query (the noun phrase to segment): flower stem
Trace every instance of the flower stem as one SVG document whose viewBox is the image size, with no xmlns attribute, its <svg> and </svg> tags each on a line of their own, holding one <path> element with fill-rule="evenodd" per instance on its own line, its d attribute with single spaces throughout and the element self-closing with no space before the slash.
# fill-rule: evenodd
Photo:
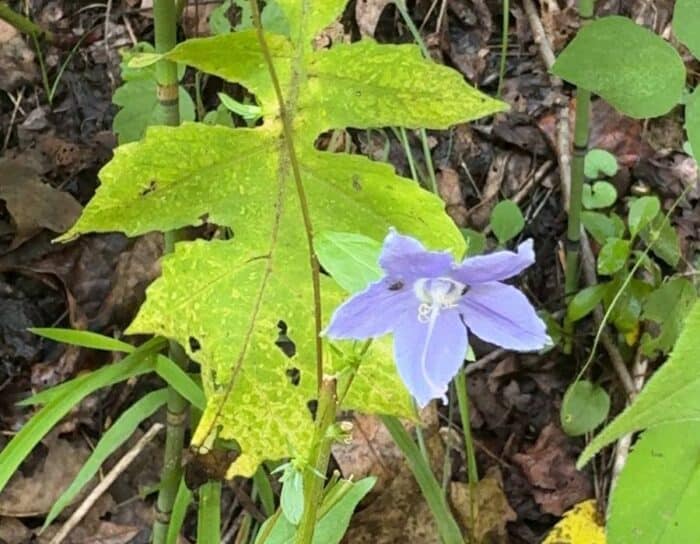
<svg viewBox="0 0 700 544">
<path fill-rule="evenodd" d="M 576 113 L 574 133 L 574 151 L 571 166 L 571 187 L 569 201 L 569 210 L 567 232 L 565 281 L 565 296 L 567 300 L 577 292 L 579 278 L 582 193 L 585 179 L 584 166 L 585 158 L 588 148 L 591 95 L 590 91 L 579 87 L 576 91 Z M 579 13 L 584 25 L 594 16 L 594 0 L 579 0 L 578 5 Z M 567 354 L 571 354 L 574 329 L 574 323 L 565 318 L 564 324 L 565 340 L 563 351 Z"/>
<path fill-rule="evenodd" d="M 304 498 L 304 511 L 296 535 L 295 544 L 312 544 L 318 510 L 322 502 L 324 485 L 324 476 L 327 470 L 333 439 L 329 435 L 328 430 L 335 423 L 337 408 L 337 401 L 336 382 L 335 378 L 324 377 L 319 394 L 315 431 L 309 457 L 309 466 L 305 467 L 303 482 Z"/>
<path fill-rule="evenodd" d="M 469 411 L 469 403 L 466 373 L 463 366 L 459 371 L 455 379 L 455 384 L 462 427 L 464 437 L 470 498 L 470 531 L 474 530 L 477 512 L 476 507 L 478 503 L 478 497 L 477 484 L 479 478 L 471 426 Z"/>
<path fill-rule="evenodd" d="M 390 416 L 382 416 L 382 421 L 389 431 L 394 441 L 401 450 L 405 457 L 408 465 L 414 476 L 437 524 L 438 530 L 443 544 L 464 544 L 464 540 L 458 525 L 450 510 L 441 488 L 427 461 L 425 460 L 415 442 L 397 418 Z"/>
<path fill-rule="evenodd" d="M 293 139 L 292 123 L 281 88 L 280 84 L 264 34 L 262 26 L 260 11 L 257 0 L 250 0 L 251 10 L 260 48 L 262 52 L 272 81 L 279 107 L 280 118 L 282 122 L 284 141 L 293 175 L 302 215 L 307 244 L 313 291 L 315 330 L 317 388 L 320 392 L 323 379 L 323 364 L 322 341 L 320 334 L 322 327 L 322 320 L 320 286 L 320 266 L 313 247 L 313 230 L 310 213 Z"/>
<path fill-rule="evenodd" d="M 188 402 L 170 386 L 168 390 L 166 438 L 160 488 L 157 501 L 152 540 L 154 544 L 166 544 L 172 510 L 182 476 L 182 455 Z M 157 94 L 158 102 L 153 124 L 177 126 L 180 120 L 179 115 L 177 65 L 173 62 L 161 59 L 156 65 Z M 173 0 L 155 0 L 153 7 L 156 51 L 160 53 L 167 52 L 175 46 L 177 41 L 177 16 Z M 169 357 L 184 369 L 188 363 L 188 359 L 183 349 L 172 339 L 169 343 Z M 172 253 L 178 237 L 177 231 L 165 232 L 165 253 Z"/>
</svg>

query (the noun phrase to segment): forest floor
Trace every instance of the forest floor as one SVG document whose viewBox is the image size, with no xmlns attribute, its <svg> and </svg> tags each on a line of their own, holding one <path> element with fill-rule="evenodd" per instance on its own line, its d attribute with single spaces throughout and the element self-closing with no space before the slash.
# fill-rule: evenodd
<svg viewBox="0 0 700 544">
<path fill-rule="evenodd" d="M 14 404 L 30 394 L 114 361 L 116 355 L 60 345 L 29 333 L 27 327 L 70 327 L 119 336 L 136 313 L 148 284 L 158 276 L 162 242 L 158 234 L 130 240 L 119 234 L 92 235 L 61 245 L 50 241 L 72 224 L 98 185 L 98 172 L 115 149 L 113 92 L 120 84 L 120 49 L 153 39 L 152 16 L 148 0 L 122 0 L 91 4 L 69 0 L 28 0 L 29 13 L 38 24 L 65 36 L 86 36 L 76 48 L 42 45 L 40 56 L 31 41 L 0 21 L 0 244 L 0 448 L 28 421 L 34 410 Z M 561 115 L 573 117 L 572 89 L 555 85 L 541 54 L 544 39 L 557 54 L 576 32 L 579 23 L 572 0 L 515 0 L 510 7 L 508 52 L 502 96 L 511 106 L 511 112 L 445 131 L 429 131 L 428 139 L 440 194 L 457 225 L 488 233 L 490 211 L 502 198 L 517 201 L 527 221 L 522 236 L 536 240 L 537 263 L 520 280 L 534 305 L 560 317 L 563 313 L 563 263 L 566 215 L 561 179 L 557 124 Z M 579 322 L 570 358 L 555 349 L 543 355 L 518 355 L 478 343 L 473 346 L 478 360 L 468 368 L 471 411 L 480 474 L 485 475 L 480 533 L 487 542 L 538 543 L 568 508 L 594 496 L 602 512 L 611 479 L 612 453 L 607 450 L 582 472 L 574 468 L 585 439 L 568 437 L 558 424 L 563 393 L 590 351 L 596 329 L 593 319 Z M 0 543 L 48 542 L 62 520 L 37 537 L 43 518 L 110 423 L 157 380 L 150 378 L 121 383 L 84 399 L 35 450 L 0 498 Z M 346 415 L 355 421 L 354 444 L 334 450 L 334 464 L 347 474 L 380 476 L 376 487 L 355 516 L 344 543 L 437 543 L 431 517 L 417 488 L 385 430 L 376 418 Z M 697 165 L 684 151 L 683 119 L 678 111 L 647 122 L 623 117 L 601 101 L 594 101 L 590 146 L 608 150 L 618 158 L 620 168 L 613 180 L 621 202 L 626 195 L 657 194 L 666 210 L 697 177 Z M 456 69 L 483 91 L 494 96 L 498 85 L 503 3 L 499 0 L 417 0 L 409 3 L 410 14 L 434 59 Z M 163 443 L 157 438 L 96 504 L 66 542 L 147 542 L 153 515 L 153 486 L 158 480 Z M 465 511 L 467 473 L 457 409 L 443 406 L 426 411 L 426 440 L 438 474 L 443 474 L 456 510 Z M 358 0 L 351 2 L 330 40 L 353 41 L 367 35 L 383 43 L 408 43 L 414 39 L 390 0 Z M 599 0 L 597 14 L 622 14 L 668 37 L 674 0 Z M 412 177 L 405 149 L 391 132 L 346 131 L 343 144 L 351 151 L 379 159 L 386 155 L 400 174 Z M 700 249 L 700 196 L 696 188 L 670 218 L 679 236 L 685 269 L 693 272 Z M 227 484 L 224 495 L 224 541 L 233 542 L 243 512 L 253 510 L 246 481 Z M 603 348 L 590 371 L 611 395 L 613 415 L 625 407 L 625 394 Z M 208 16 L 219 2 L 189 2 L 180 32 L 187 37 L 208 35 Z M 224 84 L 213 76 L 202 83 L 201 105 L 212 106 Z M 408 132 L 419 178 L 428 178 L 418 133 Z M 186 523 L 182 542 L 193 541 L 192 520 Z M 189 72 L 183 80 L 194 98 L 194 77 Z M 696 75 L 700 66 L 687 55 L 687 65 Z M 634 347 L 622 355 L 634 361 Z M 545 34 L 532 33 L 539 21 Z M 649 373 L 662 361 L 650 360 Z M 238 10 L 229 12 L 235 24 Z"/>
</svg>

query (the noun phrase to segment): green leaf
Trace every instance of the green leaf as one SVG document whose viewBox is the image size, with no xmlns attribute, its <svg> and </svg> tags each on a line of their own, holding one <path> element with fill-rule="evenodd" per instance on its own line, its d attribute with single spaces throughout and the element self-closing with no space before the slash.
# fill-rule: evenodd
<svg viewBox="0 0 700 544">
<path fill-rule="evenodd" d="M 206 113 L 202 121 L 204 123 L 210 125 L 219 125 L 233 128 L 234 124 L 229 109 L 220 103 L 216 110 L 212 110 Z"/>
<path fill-rule="evenodd" d="M 575 37 L 558 57 L 552 68 L 553 73 L 571 83 L 598 94 L 618 110 L 634 118 L 644 118 L 664 115 L 680 102 L 685 85 L 685 68 L 682 60 L 674 48 L 657 35 L 627 18 L 619 16 L 608 16 L 593 21 L 581 28 Z"/>
<path fill-rule="evenodd" d="M 192 405 L 202 411 L 205 409 L 206 402 L 204 394 L 201 388 L 186 372 L 170 359 L 162 355 L 158 355 L 156 360 L 155 371 L 165 382 L 182 396 Z"/>
<path fill-rule="evenodd" d="M 478 255 L 484 252 L 487 243 L 486 236 L 482 233 L 469 228 L 462 228 L 460 229 L 467 245 L 467 256 L 471 256 Z"/>
<path fill-rule="evenodd" d="M 669 423 L 700 420 L 700 367 L 697 363 L 700 350 L 700 302 L 696 302 L 688 315 L 681 333 L 670 357 L 662 367 L 657 370 L 633 403 L 605 428 L 585 449 L 576 464 L 581 467 L 587 463 L 593 455 L 606 445 L 626 434 L 659 425 Z"/>
<path fill-rule="evenodd" d="M 634 237 L 644 228 L 651 223 L 653 219 L 657 216 L 660 210 L 660 203 L 658 197 L 652 196 L 646 196 L 635 200 L 631 203 L 628 218 L 628 223 L 631 235 Z"/>
<path fill-rule="evenodd" d="M 567 309 L 567 316 L 570 321 L 574 322 L 581 319 L 590 313 L 603 299 L 610 287 L 610 283 L 603 283 L 584 288 L 578 292 L 571 301 Z"/>
<path fill-rule="evenodd" d="M 211 12 L 208 22 L 212 34 L 216 35 L 228 33 L 233 29 L 228 18 L 228 12 L 233 4 L 232 0 L 225 0 Z M 247 21 L 250 26 L 250 5 L 247 1 L 242 7 L 239 2 L 236 3 L 239 8 L 247 6 L 248 11 L 241 14 L 242 23 Z"/>
<path fill-rule="evenodd" d="M 645 431 L 635 445 L 613 489 L 607 516 L 607 535 L 609 544 L 621 544 L 629 542 L 631 534 L 639 543 L 652 542 L 659 544 L 675 544 L 694 541 L 700 530 L 700 519 L 697 515 L 697 506 L 700 499 L 700 473 L 697 465 L 700 448 L 700 421 L 692 421 L 661 425 Z"/>
<path fill-rule="evenodd" d="M 618 298 L 610 317 L 611 321 L 619 331 L 626 333 L 635 330 L 639 322 L 644 301 L 646 300 L 653 287 L 643 280 L 632 279 L 623 292 Z M 611 304 L 614 297 L 622 286 L 624 278 L 620 276 L 614 283 L 614 287 L 608 291 L 605 302 L 608 307 Z"/>
<path fill-rule="evenodd" d="M 168 53 L 168 59 L 185 63 L 247 87 L 257 98 L 264 118 L 261 127 L 236 129 L 187 123 L 179 127 L 152 127 L 141 142 L 121 146 L 100 175 L 102 185 L 67 238 L 89 231 L 123 231 L 132 236 L 153 230 L 166 231 L 206 221 L 233 229 L 233 239 L 178 243 L 175 252 L 163 260 L 163 274 L 148 290 L 147 299 L 129 330 L 133 333 L 161 333 L 187 347 L 193 337 L 201 348 L 187 353 L 201 364 L 207 407 L 192 441 L 198 446 L 220 428 L 219 439 L 236 439 L 243 450 L 228 475 L 251 475 L 262 460 L 289 457 L 307 451 L 314 427 L 306 404 L 316 396 L 313 290 L 302 217 L 273 88 L 254 31 L 242 31 L 210 38 L 189 40 Z M 285 0 L 277 3 L 286 16 L 290 37 L 267 33 L 266 38 L 288 104 L 296 153 L 315 232 L 332 231 L 354 232 L 380 241 L 391 227 L 422 240 L 428 247 L 451 250 L 460 258 L 465 250 L 463 237 L 444 212 L 444 202 L 394 173 L 391 167 L 357 156 L 317 151 L 313 146 L 318 134 L 329 128 L 392 126 L 440 128 L 503 110 L 505 105 L 466 85 L 458 72 L 422 59 L 418 47 L 407 45 L 381 45 L 368 40 L 314 52 L 311 38 L 343 11 L 345 1 L 304 2 Z M 346 405 L 366 411 L 411 416 L 413 412 L 385 341 L 373 343 L 348 395 Z M 323 317 L 326 321 L 345 294 L 330 278 L 322 278 Z M 290 360 L 275 344 L 282 322 L 297 351 Z M 287 371 L 297 369 L 301 378 L 297 385 L 290 382 Z"/>
<path fill-rule="evenodd" d="M 581 214 L 581 220 L 584 227 L 601 246 L 610 238 L 620 238 L 624 235 L 625 227 L 623 222 L 617 214 L 613 214 L 609 217 L 599 212 L 583 211 Z"/>
<path fill-rule="evenodd" d="M 142 421 L 151 416 L 162 406 L 167 402 L 168 389 L 161 389 L 147 394 L 136 402 L 123 413 L 103 435 L 71 484 L 61 495 L 52 507 L 45 520 L 43 528 L 47 527 L 73 500 L 98 471 L 100 467 L 109 456 L 128 440 Z"/>
<path fill-rule="evenodd" d="M 700 150 L 700 87 L 696 87 L 687 100 L 685 107 L 685 127 L 692 152 L 692 150 Z M 690 154 L 694 156 L 694 152 Z"/>
<path fill-rule="evenodd" d="M 113 103 L 121 108 L 114 118 L 113 123 L 113 131 L 118 135 L 119 143 L 121 144 L 138 140 L 142 138 L 147 127 L 153 124 L 158 111 L 157 86 L 155 79 L 137 79 L 135 80 L 127 81 L 114 92 L 112 99 Z M 188 92 L 181 85 L 178 90 L 179 96 L 180 117 L 184 121 L 192 121 L 195 117 L 195 106 Z"/>
<path fill-rule="evenodd" d="M 201 486 L 198 491 L 199 499 L 197 526 L 197 544 L 220 544 L 221 540 L 221 494 L 222 482 L 219 480 L 211 480 Z"/>
<path fill-rule="evenodd" d="M 584 160 L 584 173 L 587 179 L 597 179 L 604 176 L 611 177 L 617 173 L 618 169 L 618 165 L 616 157 L 608 151 L 601 149 L 592 149 L 586 153 Z"/>
<path fill-rule="evenodd" d="M 645 355 L 651 357 L 658 351 L 665 353 L 670 351 L 679 335 L 686 317 L 697 297 L 693 284 L 685 278 L 674 278 L 662 285 L 648 296 L 644 305 L 642 318 L 655 324 L 652 329 L 655 334 L 651 334 L 648 329 L 643 335 L 641 342 L 642 350 Z"/>
<path fill-rule="evenodd" d="M 610 405 L 610 398 L 606 391 L 598 385 L 582 379 L 570 385 L 565 394 L 562 403 L 560 418 L 562 428 L 569 436 L 578 436 L 594 430 L 608 416 Z"/>
<path fill-rule="evenodd" d="M 342 288 L 350 293 L 362 291 L 371 283 L 380 279 L 383 275 L 378 263 L 379 256 L 382 244 L 371 238 L 359 234 L 324 231 L 314 237 L 314 248 L 321 265 Z"/>
<path fill-rule="evenodd" d="M 645 242 L 647 246 L 651 246 L 651 250 L 654 254 L 672 267 L 676 267 L 681 256 L 680 245 L 677 233 L 666 215 L 659 213 L 651 224 L 641 230 L 639 234 L 641 239 Z"/>
<path fill-rule="evenodd" d="M 617 198 L 617 191 L 611 183 L 604 181 L 597 181 L 591 185 L 589 184 L 583 184 L 582 202 L 583 206 L 588 209 L 595 209 L 606 208 L 614 204 Z"/>
<path fill-rule="evenodd" d="M 336 486 L 343 486 L 341 498 L 329 508 L 327 506 L 328 494 L 324 498 L 324 502 L 321 507 L 321 518 L 317 521 L 312 544 L 339 544 L 349 525 L 351 517 L 357 505 L 372 488 L 376 481 L 376 477 L 369 477 L 356 482 L 341 480 Z M 267 520 L 260 529 L 255 544 L 293 544 L 295 540 L 296 529 L 283 515 Z M 273 526 L 268 534 L 266 530 L 272 524 Z M 261 538 L 267 533 L 267 538 Z"/>
<path fill-rule="evenodd" d="M 49 431 L 77 404 L 84 398 L 98 389 L 140 374 L 152 371 L 154 364 L 153 350 L 162 348 L 163 340 L 155 339 L 145 344 L 119 362 L 73 380 L 67 384 L 62 384 L 58 392 L 51 395 L 44 405 L 21 429 L 0 452 L 0 492 L 22 462 Z M 34 398 L 40 397 L 41 393 Z"/>
<path fill-rule="evenodd" d="M 224 93 L 220 92 L 217 95 L 224 106 L 229 110 L 239 115 L 244 119 L 248 121 L 254 121 L 260 118 L 261 111 L 259 107 L 255 105 L 241 103 L 232 98 Z"/>
<path fill-rule="evenodd" d="M 700 4 L 695 0 L 676 0 L 674 10 L 672 24 L 673 31 L 680 42 L 684 44 L 692 53 L 696 58 L 700 58 Z"/>
<path fill-rule="evenodd" d="M 618 271 L 624 267 L 630 254 L 630 241 L 617 238 L 613 238 L 608 240 L 602 248 L 598 256 L 597 268 L 599 274 L 610 275 Z"/>
<path fill-rule="evenodd" d="M 166 544 L 178 544 L 182 526 L 184 522 L 188 507 L 191 503 L 193 499 L 193 495 L 187 486 L 183 475 L 180 482 L 172 509 L 166 539 Z"/>
<path fill-rule="evenodd" d="M 304 507 L 303 472 L 291 463 L 288 463 L 280 480 L 283 484 L 280 496 L 280 507 L 286 519 L 294 526 L 298 525 L 303 515 Z"/>
<path fill-rule="evenodd" d="M 490 225 L 500 244 L 503 244 L 515 237 L 521 232 L 525 224 L 524 218 L 517 204 L 509 200 L 505 200 L 498 203 L 492 211 L 490 219 Z"/>
<path fill-rule="evenodd" d="M 59 328 L 29 328 L 30 332 L 57 342 L 80 346 L 92 349 L 130 353 L 135 350 L 134 346 L 120 340 L 89 331 Z"/>
</svg>

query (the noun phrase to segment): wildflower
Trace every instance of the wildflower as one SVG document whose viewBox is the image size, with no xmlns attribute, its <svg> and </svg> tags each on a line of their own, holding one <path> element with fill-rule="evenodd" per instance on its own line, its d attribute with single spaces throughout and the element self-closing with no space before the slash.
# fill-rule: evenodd
<svg viewBox="0 0 700 544">
<path fill-rule="evenodd" d="M 379 261 L 385 276 L 348 300 L 336 309 L 324 334 L 333 339 L 366 339 L 393 333 L 395 361 L 401 378 L 420 406 L 426 405 L 431 399 L 444 397 L 449 382 L 461 367 L 468 345 L 468 330 L 485 341 L 510 349 L 522 351 L 538 350 L 551 343 L 545 325 L 525 296 L 517 288 L 500 282 L 518 274 L 534 262 L 533 241 L 528 240 L 519 245 L 517 252 L 501 251 L 486 255 L 468 258 L 457 264 L 449 252 L 429 252 L 415 239 L 402 235 L 391 229 L 384 242 Z"/>
</svg>

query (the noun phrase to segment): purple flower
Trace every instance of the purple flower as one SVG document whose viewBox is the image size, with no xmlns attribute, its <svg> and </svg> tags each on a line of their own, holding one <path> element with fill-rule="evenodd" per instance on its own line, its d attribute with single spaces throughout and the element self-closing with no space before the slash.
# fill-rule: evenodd
<svg viewBox="0 0 700 544">
<path fill-rule="evenodd" d="M 348 300 L 336 309 L 324 334 L 333 339 L 365 339 L 393 332 L 395 359 L 400 376 L 421 407 L 432 399 L 444 397 L 448 385 L 461 366 L 468 346 L 467 329 L 483 340 L 508 349 L 523 351 L 538 350 L 551 343 L 545 325 L 525 296 L 516 288 L 500 282 L 518 274 L 534 262 L 533 241 L 528 240 L 519 245 L 517 252 L 500 251 L 487 255 L 467 258 L 457 265 L 449 252 L 429 252 L 416 239 L 401 235 L 392 228 L 384 242 L 379 262 L 385 276 Z"/>
</svg>

